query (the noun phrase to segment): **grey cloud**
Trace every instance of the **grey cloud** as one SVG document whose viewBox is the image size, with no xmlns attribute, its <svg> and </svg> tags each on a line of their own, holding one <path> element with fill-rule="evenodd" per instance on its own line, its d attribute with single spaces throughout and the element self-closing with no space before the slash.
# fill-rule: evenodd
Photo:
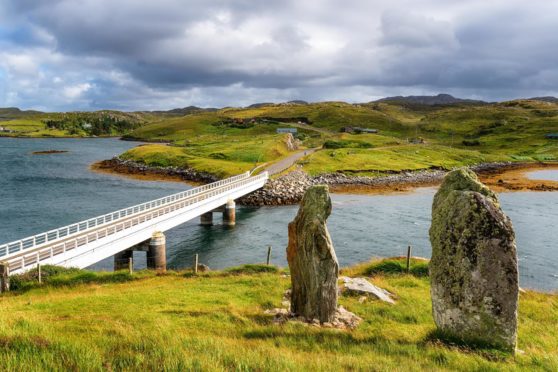
<svg viewBox="0 0 558 372">
<path fill-rule="evenodd" d="M 374 1 L 356 0 L 349 3 L 332 0 L 296 2 L 290 1 L 160 0 L 156 2 L 140 2 L 133 0 L 56 0 L 52 1 L 6 0 L 0 6 L 0 81 L 3 85 L 0 105 L 21 105 L 66 108 L 122 107 L 183 104 L 232 105 L 253 101 L 272 101 L 276 99 L 322 99 L 365 100 L 388 94 L 425 94 L 443 91 L 474 98 L 499 99 L 536 94 L 558 94 L 558 56 L 554 47 L 558 41 L 557 5 L 552 2 L 534 0 L 528 4 L 518 0 L 470 1 L 426 0 L 417 8 L 411 0 Z M 65 90 L 77 93 L 73 99 L 61 93 Z M 89 89 L 70 89 L 82 86 Z"/>
</svg>

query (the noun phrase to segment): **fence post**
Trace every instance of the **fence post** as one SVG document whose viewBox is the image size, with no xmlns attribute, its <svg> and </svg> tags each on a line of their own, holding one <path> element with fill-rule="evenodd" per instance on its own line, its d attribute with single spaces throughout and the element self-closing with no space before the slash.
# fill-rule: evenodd
<svg viewBox="0 0 558 372">
<path fill-rule="evenodd" d="M 194 259 L 194 263 L 193 268 L 194 274 L 197 274 L 198 272 L 198 254 L 195 254 Z"/>
<path fill-rule="evenodd" d="M 0 293 L 6 292 L 9 291 L 10 284 L 9 281 L 9 264 L 6 262 L 2 262 L 4 263 L 0 263 Z"/>
<path fill-rule="evenodd" d="M 407 251 L 406 265 L 406 269 L 407 273 L 410 273 L 410 268 L 411 252 L 412 248 L 411 245 L 409 245 Z"/>
<path fill-rule="evenodd" d="M 133 257 L 129 257 L 128 267 L 129 271 L 129 274 L 132 275 L 133 273 Z"/>
<path fill-rule="evenodd" d="M 39 262 L 37 265 L 38 276 L 38 280 L 39 284 L 42 284 L 42 274 L 41 265 Z"/>
<path fill-rule="evenodd" d="M 267 256 L 266 265 L 270 265 L 271 258 L 272 246 L 268 246 Z"/>
</svg>

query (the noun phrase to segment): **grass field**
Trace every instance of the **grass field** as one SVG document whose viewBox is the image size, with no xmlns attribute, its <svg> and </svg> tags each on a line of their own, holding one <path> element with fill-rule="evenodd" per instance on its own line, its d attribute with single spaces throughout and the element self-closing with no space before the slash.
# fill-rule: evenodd
<svg viewBox="0 0 558 372">
<path fill-rule="evenodd" d="M 372 275 L 372 282 L 396 294 L 397 304 L 392 306 L 372 299 L 360 304 L 358 297 L 340 297 L 341 304 L 364 319 L 361 325 L 351 332 L 317 328 L 296 322 L 280 325 L 273 324 L 271 315 L 263 314 L 266 309 L 280 306 L 283 293 L 290 285 L 289 277 L 257 265 L 195 276 L 187 272 L 172 272 L 162 276 L 143 271 L 130 275 L 124 272 L 104 273 L 73 271 L 52 276 L 46 285 L 20 285 L 23 290 L 0 297 L 0 363 L 3 371 L 40 370 L 223 370 L 246 371 L 272 370 L 291 371 L 373 370 L 415 371 L 434 370 L 468 371 L 537 370 L 556 371 L 558 367 L 558 296 L 533 292 L 521 293 L 520 298 L 519 347 L 523 352 L 513 356 L 491 349 L 476 349 L 445 342 L 437 338 L 431 312 L 426 265 L 420 261 L 413 262 L 413 275 L 402 274 L 402 261 L 389 260 L 364 264 L 343 271 L 350 275 Z"/>
<path fill-rule="evenodd" d="M 493 161 L 558 161 L 558 142 L 545 138 L 545 134 L 558 132 L 558 105 L 543 102 L 522 100 L 489 105 L 419 106 L 408 107 L 404 105 L 381 103 L 354 105 L 338 102 L 327 102 L 304 105 L 290 104 L 269 105 L 255 108 L 228 108 L 209 113 L 200 113 L 179 118 L 167 119 L 143 127 L 133 132 L 134 137 L 147 140 L 165 140 L 179 145 L 200 146 L 197 156 L 199 163 L 189 165 L 198 167 L 208 164 L 213 167 L 213 160 L 207 154 L 223 152 L 222 145 L 233 141 L 246 144 L 245 151 L 254 153 L 263 150 L 253 146 L 254 139 L 273 135 L 277 127 L 298 127 L 303 146 L 308 148 L 321 147 L 325 148 L 300 161 L 305 170 L 312 174 L 340 172 L 350 175 L 371 175 L 388 171 L 419 170 L 434 167 L 448 169 L 455 167 Z M 234 170 L 247 168 L 239 158 L 234 156 L 223 160 L 218 169 Z M 340 133 L 341 128 L 348 126 L 378 129 L 379 134 L 354 134 Z M 256 122 L 245 128 L 233 128 L 217 124 L 225 120 L 243 120 Z M 175 159 L 174 151 L 167 148 L 153 147 L 162 158 Z M 145 158 L 131 150 L 124 156 L 141 161 Z M 273 157 L 266 157 L 267 161 L 274 161 Z"/>
<path fill-rule="evenodd" d="M 17 132 L 9 135 L 20 136 L 42 136 L 87 135 L 83 130 L 84 121 L 93 120 L 109 135 L 125 134 L 129 138 L 155 142 L 168 142 L 174 146 L 150 145 L 128 151 L 122 157 L 155 165 L 187 166 L 223 177 L 253 168 L 256 163 L 274 162 L 288 155 L 288 151 L 282 144 L 283 136 L 275 134 L 278 127 L 297 127 L 301 148 L 325 148 L 300 161 L 304 168 L 312 174 L 339 172 L 349 174 L 373 174 L 377 172 L 426 169 L 433 167 L 449 169 L 453 167 L 493 161 L 558 161 L 558 141 L 545 138 L 545 134 L 558 133 L 558 104 L 529 100 L 517 100 L 495 104 L 434 106 L 409 105 L 394 103 L 351 104 L 340 102 L 326 102 L 307 104 L 272 104 L 254 108 L 225 108 L 215 111 L 198 110 L 184 116 L 152 113 L 124 113 L 104 111 L 94 113 L 44 114 L 32 113 L 28 118 L 21 112 L 11 120 L 0 123 Z M 49 119 L 61 125 L 73 125 L 75 133 L 45 128 L 41 120 Z M 354 134 L 340 133 L 343 127 L 359 127 L 379 130 L 379 134 Z"/>
</svg>

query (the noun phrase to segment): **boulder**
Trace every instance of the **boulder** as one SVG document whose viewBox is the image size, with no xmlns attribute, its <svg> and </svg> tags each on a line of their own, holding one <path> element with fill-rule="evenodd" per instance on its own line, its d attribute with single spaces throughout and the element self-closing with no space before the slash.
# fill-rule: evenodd
<svg viewBox="0 0 558 372">
<path fill-rule="evenodd" d="M 322 185 L 310 187 L 306 192 L 301 203 L 297 216 L 288 226 L 288 237 L 287 258 L 290 269 L 292 289 L 291 296 L 291 312 L 307 319 L 317 319 L 321 322 L 333 322 L 336 313 L 338 296 L 337 290 L 338 270 L 338 263 L 331 239 L 326 225 L 326 221 L 331 212 L 332 205 L 327 186 Z"/>
<path fill-rule="evenodd" d="M 511 351 L 515 351 L 517 331 L 518 283 L 518 266 L 514 231 L 510 220 L 501 210 L 497 196 L 477 179 L 475 174 L 467 169 L 458 169 L 447 174 L 433 201 L 432 220 L 430 231 L 430 237 L 432 248 L 432 258 L 430 264 L 431 290 L 433 316 L 438 329 L 447 334 L 465 341 L 481 342 Z"/>
<path fill-rule="evenodd" d="M 388 303 L 395 304 L 395 301 L 390 297 L 391 293 L 385 290 L 374 285 L 364 278 L 358 278 L 340 277 L 344 284 L 343 291 L 351 293 L 362 294 L 369 296 L 375 297 L 375 298 Z"/>
</svg>

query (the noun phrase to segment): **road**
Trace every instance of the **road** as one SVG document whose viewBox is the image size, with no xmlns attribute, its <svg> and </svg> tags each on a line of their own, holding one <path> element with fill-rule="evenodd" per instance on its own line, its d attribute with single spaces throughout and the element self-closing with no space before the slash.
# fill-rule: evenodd
<svg viewBox="0 0 558 372">
<path fill-rule="evenodd" d="M 266 169 L 269 173 L 271 175 L 280 173 L 290 167 L 294 164 L 301 158 L 307 155 L 314 153 L 319 148 L 309 149 L 300 151 L 293 154 L 281 160 L 266 167 Z"/>
</svg>

